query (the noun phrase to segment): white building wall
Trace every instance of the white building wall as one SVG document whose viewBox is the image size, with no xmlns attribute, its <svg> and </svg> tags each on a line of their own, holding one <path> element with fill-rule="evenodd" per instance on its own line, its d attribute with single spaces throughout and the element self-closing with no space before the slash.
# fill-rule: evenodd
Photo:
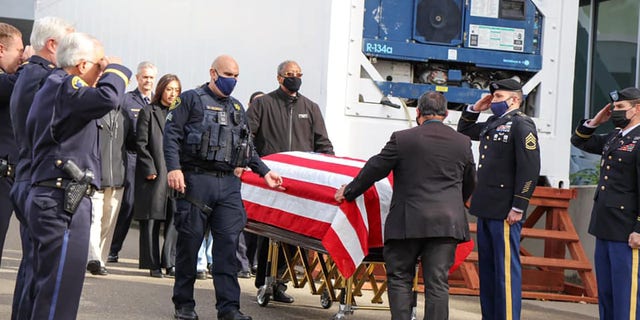
<svg viewBox="0 0 640 320">
<path fill-rule="evenodd" d="M 282 60 L 293 59 L 300 63 L 304 74 L 301 92 L 319 104 L 324 113 L 328 131 L 338 155 L 365 159 L 380 151 L 393 131 L 408 128 L 414 121 L 415 109 L 394 109 L 374 103 L 362 103 L 358 101 L 361 93 L 374 91 L 370 80 L 360 80 L 360 69 L 369 63 L 361 51 L 363 0 L 240 0 L 236 1 L 204 0 L 138 0 L 134 1 L 114 0 L 81 1 L 77 0 L 38 0 L 36 6 L 36 18 L 48 15 L 56 15 L 74 22 L 77 30 L 90 33 L 103 41 L 107 54 L 122 56 L 124 64 L 134 69 L 139 61 L 148 60 L 158 64 L 160 75 L 173 72 L 181 78 L 184 89 L 190 89 L 209 80 L 208 67 L 217 55 L 227 53 L 235 57 L 240 64 L 240 78 L 234 95 L 245 103 L 252 92 L 259 90 L 267 92 L 277 88 L 276 67 Z M 526 92 L 539 85 L 536 123 L 538 127 L 542 159 L 542 175 L 547 176 L 553 187 L 568 187 L 571 115 L 578 1 L 533 0 L 544 14 L 543 70 L 526 85 Z M 458 122 L 459 112 L 450 112 L 447 122 L 453 126 Z"/>
</svg>

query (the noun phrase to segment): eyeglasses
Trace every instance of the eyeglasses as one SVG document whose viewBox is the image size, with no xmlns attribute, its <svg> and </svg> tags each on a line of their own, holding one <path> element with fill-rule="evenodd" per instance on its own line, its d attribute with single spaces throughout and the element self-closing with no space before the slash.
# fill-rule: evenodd
<svg viewBox="0 0 640 320">
<path fill-rule="evenodd" d="M 294 77 L 301 78 L 303 75 L 303 73 L 299 72 L 287 72 L 283 74 L 281 74 L 281 76 L 286 78 L 287 77 Z"/>
</svg>

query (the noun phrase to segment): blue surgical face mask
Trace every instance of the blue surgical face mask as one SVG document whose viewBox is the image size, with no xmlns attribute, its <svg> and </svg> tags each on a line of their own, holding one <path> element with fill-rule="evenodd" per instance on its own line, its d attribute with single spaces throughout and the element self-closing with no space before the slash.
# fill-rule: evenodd
<svg viewBox="0 0 640 320">
<path fill-rule="evenodd" d="M 223 95 L 228 96 L 232 93 L 234 89 L 237 82 L 237 79 L 233 77 L 224 77 L 219 74 L 217 70 L 216 71 L 217 76 L 218 74 L 218 79 L 216 79 L 214 83 L 221 92 Z"/>
<path fill-rule="evenodd" d="M 508 110 L 509 106 L 507 102 L 510 99 L 506 99 L 506 100 L 498 102 L 492 102 L 490 106 L 492 113 L 497 116 L 501 116 Z"/>
</svg>

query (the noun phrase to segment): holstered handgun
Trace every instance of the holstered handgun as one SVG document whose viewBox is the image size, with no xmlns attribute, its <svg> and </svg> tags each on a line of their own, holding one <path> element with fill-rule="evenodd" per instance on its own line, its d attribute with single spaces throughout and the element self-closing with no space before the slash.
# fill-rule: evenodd
<svg viewBox="0 0 640 320">
<path fill-rule="evenodd" d="M 95 174 L 89 170 L 81 170 L 72 160 L 68 160 L 59 167 L 73 179 L 65 188 L 64 206 L 64 210 L 70 214 L 74 214 L 76 211 L 81 201 L 83 196 L 90 196 L 91 184 Z"/>
</svg>

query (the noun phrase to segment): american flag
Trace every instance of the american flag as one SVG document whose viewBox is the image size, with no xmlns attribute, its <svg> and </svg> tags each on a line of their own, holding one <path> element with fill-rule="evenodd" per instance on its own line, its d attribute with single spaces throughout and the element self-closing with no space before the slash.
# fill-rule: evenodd
<svg viewBox="0 0 640 320">
<path fill-rule="evenodd" d="M 283 190 L 270 189 L 257 174 L 242 174 L 242 197 L 249 219 L 320 240 L 344 277 L 350 277 L 368 253 L 370 248 L 383 247 L 384 223 L 388 213 L 392 195 L 393 178 L 391 174 L 386 178 L 377 182 L 362 195 L 352 202 L 337 203 L 334 198 L 335 193 L 340 186 L 351 182 L 365 164 L 363 160 L 313 153 L 297 152 L 286 152 L 271 155 L 261 158 L 269 167 L 283 177 Z M 474 245 L 473 240 L 458 245 L 454 264 L 450 270 L 450 274 L 462 263 L 472 250 Z"/>
<path fill-rule="evenodd" d="M 262 158 L 266 165 L 283 177 L 283 186 L 286 190 L 276 190 L 268 187 L 262 178 L 254 174 L 243 174 L 242 195 L 248 219 L 278 227 L 303 235 L 320 240 L 343 276 L 350 277 L 368 253 L 370 248 L 383 247 L 384 222 L 389 209 L 392 193 L 392 176 L 382 179 L 354 201 L 339 203 L 335 201 L 334 194 L 341 185 L 349 183 L 366 163 L 361 160 L 313 153 L 297 152 L 288 152 L 269 155 Z"/>
</svg>

